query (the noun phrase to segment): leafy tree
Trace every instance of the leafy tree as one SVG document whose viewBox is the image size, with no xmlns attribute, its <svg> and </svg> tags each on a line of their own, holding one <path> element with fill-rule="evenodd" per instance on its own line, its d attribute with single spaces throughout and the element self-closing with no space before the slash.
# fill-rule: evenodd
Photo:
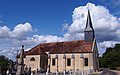
<svg viewBox="0 0 120 75">
<path fill-rule="evenodd" d="M 116 44 L 115 47 L 111 48 L 107 48 L 105 54 L 104 52 L 102 57 L 100 57 L 100 67 L 108 68 L 115 69 L 118 67 L 120 67 L 120 44 Z"/>
<path fill-rule="evenodd" d="M 3 74 L 1 75 L 6 75 L 6 72 L 9 67 L 9 59 L 2 55 L 1 57 L 0 55 L 0 72 Z"/>
</svg>

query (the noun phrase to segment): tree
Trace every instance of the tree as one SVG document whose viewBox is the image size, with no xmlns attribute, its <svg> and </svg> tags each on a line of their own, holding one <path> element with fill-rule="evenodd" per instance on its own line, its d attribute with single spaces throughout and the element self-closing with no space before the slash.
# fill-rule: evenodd
<svg viewBox="0 0 120 75">
<path fill-rule="evenodd" d="M 0 73 L 1 71 L 2 75 L 6 75 L 6 71 L 8 70 L 9 66 L 9 59 L 2 55 L 0 57 Z"/>
<path fill-rule="evenodd" d="M 102 57 L 100 57 L 100 67 L 108 68 L 115 69 L 118 67 L 120 67 L 120 44 L 116 44 L 115 47 L 111 48 L 107 48 L 105 54 L 104 52 Z"/>
</svg>

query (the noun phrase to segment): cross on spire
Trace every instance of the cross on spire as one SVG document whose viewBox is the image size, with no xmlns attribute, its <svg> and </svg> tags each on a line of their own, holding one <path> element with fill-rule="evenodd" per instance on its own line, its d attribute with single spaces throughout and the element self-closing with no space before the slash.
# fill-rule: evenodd
<svg viewBox="0 0 120 75">
<path fill-rule="evenodd" d="M 90 4 L 87 5 L 87 10 L 90 11 Z"/>
</svg>

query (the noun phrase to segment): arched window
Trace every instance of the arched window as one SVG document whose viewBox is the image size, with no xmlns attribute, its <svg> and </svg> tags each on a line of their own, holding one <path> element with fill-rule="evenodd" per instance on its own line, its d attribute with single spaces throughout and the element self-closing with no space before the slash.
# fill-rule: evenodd
<svg viewBox="0 0 120 75">
<path fill-rule="evenodd" d="M 35 58 L 33 57 L 29 60 L 31 61 L 35 61 Z"/>
</svg>

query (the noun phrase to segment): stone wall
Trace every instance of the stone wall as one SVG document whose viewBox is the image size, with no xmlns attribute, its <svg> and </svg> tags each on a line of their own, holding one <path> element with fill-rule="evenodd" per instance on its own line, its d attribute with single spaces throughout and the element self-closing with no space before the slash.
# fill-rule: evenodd
<svg viewBox="0 0 120 75">
<path fill-rule="evenodd" d="M 37 68 L 40 68 L 40 55 L 27 55 L 25 59 L 24 57 L 24 61 L 25 67 L 26 65 L 29 69 L 30 66 L 32 71 L 37 70 Z M 31 58 L 34 58 L 36 60 L 31 61 Z M 18 57 L 18 61 L 19 63 L 19 59 Z"/>
<path fill-rule="evenodd" d="M 53 67 L 52 63 L 52 59 L 56 57 L 56 54 L 52 54 L 51 55 L 51 59 L 49 59 L 48 63 L 50 63 L 50 72 L 56 72 L 58 70 L 60 72 L 62 72 L 66 70 L 66 71 L 70 71 L 70 70 L 74 71 L 78 70 L 82 70 L 85 69 L 83 70 L 93 69 L 93 57 L 92 53 L 84 53 L 83 56 L 84 54 L 84 58 L 88 58 L 88 66 L 83 66 L 84 62 L 83 60 L 85 59 L 81 58 L 80 57 L 80 53 L 74 53 L 74 58 L 75 59 L 71 58 L 73 54 L 65 54 L 66 55 L 66 59 L 63 59 L 64 54 L 57 54 L 58 55 L 58 59 L 55 59 L 55 64 Z M 67 66 L 67 59 L 70 58 L 71 60 L 71 65 L 69 66 Z M 58 68 L 57 66 L 58 64 Z"/>
</svg>

